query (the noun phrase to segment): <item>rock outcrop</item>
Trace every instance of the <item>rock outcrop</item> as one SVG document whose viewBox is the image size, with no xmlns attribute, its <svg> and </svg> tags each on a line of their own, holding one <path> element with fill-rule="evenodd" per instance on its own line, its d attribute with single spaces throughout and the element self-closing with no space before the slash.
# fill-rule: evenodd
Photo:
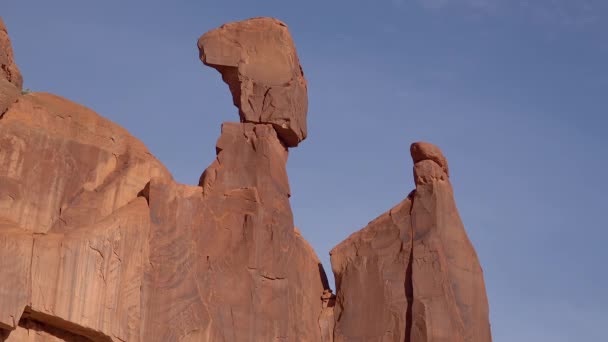
<svg viewBox="0 0 608 342">
<path fill-rule="evenodd" d="M 0 17 L 0 79 L 6 79 L 17 88 L 21 90 L 23 81 L 21 74 L 14 60 L 12 45 L 5 25 L 2 19 Z"/>
<path fill-rule="evenodd" d="M 321 341 L 317 320 L 322 310 L 320 298 L 328 283 L 319 269 L 320 264 L 314 252 L 295 230 L 289 200 L 289 185 L 286 172 L 287 150 L 281 143 L 271 125 L 246 123 L 223 123 L 221 136 L 217 144 L 217 158 L 202 176 L 198 187 L 180 185 L 154 178 L 147 189 L 152 220 L 150 240 L 150 262 L 147 268 L 144 292 L 148 297 L 144 341 Z"/>
<path fill-rule="evenodd" d="M 198 42 L 200 57 L 203 63 L 216 69 L 222 74 L 222 78 L 228 85 L 232 94 L 234 105 L 238 107 L 242 122 L 268 123 L 273 125 L 282 141 L 289 147 L 296 147 L 307 135 L 306 117 L 308 108 L 307 85 L 292 39 L 286 24 L 273 18 L 254 18 L 248 20 L 226 24 L 203 35 Z"/>
<path fill-rule="evenodd" d="M 16 64 L 15 64 L 12 46 L 7 30 L 2 19 L 0 17 L 0 118 L 8 108 L 19 96 L 21 91 L 23 82 L 21 74 Z"/>
<path fill-rule="evenodd" d="M 405 200 L 379 217 L 338 245 L 331 252 L 332 268 L 336 277 L 337 294 L 334 312 L 335 320 L 334 341 L 340 341 L 481 342 L 491 342 L 488 306 L 482 270 L 475 252 L 467 236 L 457 210 L 449 178 L 447 161 L 437 146 L 427 143 L 420 142 L 412 144 L 411 153 L 414 163 L 414 175 L 416 188 Z"/>
<path fill-rule="evenodd" d="M 481 269 L 456 211 L 444 156 L 434 145 L 418 143 L 412 146 L 417 188 L 409 197 L 332 250 L 332 265 L 337 281 L 337 294 L 333 295 L 318 257 L 294 225 L 286 165 L 289 151 L 306 137 L 307 85 L 286 25 L 271 18 L 256 18 L 223 26 L 200 37 L 199 46 L 203 62 L 219 70 L 231 91 L 241 116 L 241 123 L 224 123 L 216 147 L 217 158 L 202 174 L 198 185 L 178 184 L 164 166 L 139 141 L 122 128 L 85 107 L 49 93 L 21 94 L 22 82 L 4 26 L 0 19 L 0 272 L 0 342 L 99 342 L 299 341 L 316 342 L 339 341 L 490 341 L 487 304 Z"/>
<path fill-rule="evenodd" d="M 87 108 L 51 94 L 33 93 L 22 95 L 7 77 L 2 80 L 0 98 L 5 108 L 0 123 L 0 298 L 0 341 L 321 341 L 319 318 L 323 309 L 321 297 L 328 288 L 327 280 L 316 254 L 295 228 L 289 202 L 290 190 L 286 170 L 288 150 L 280 135 L 285 133 L 284 127 L 305 130 L 305 109 L 294 121 L 294 126 L 275 120 L 224 124 L 216 147 L 217 158 L 201 177 L 199 186 L 177 184 L 164 166 L 153 157 L 143 144 L 123 129 Z M 270 104 L 281 104 L 279 95 Z M 266 52 L 260 51 L 262 61 Z"/>
</svg>

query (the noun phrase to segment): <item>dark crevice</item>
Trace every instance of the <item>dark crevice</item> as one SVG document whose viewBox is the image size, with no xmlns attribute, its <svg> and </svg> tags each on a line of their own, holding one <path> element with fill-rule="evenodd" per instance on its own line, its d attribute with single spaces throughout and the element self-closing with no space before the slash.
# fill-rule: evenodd
<svg viewBox="0 0 608 342">
<path fill-rule="evenodd" d="M 86 337 L 71 333 L 62 329 L 50 326 L 42 322 L 37 321 L 33 319 L 27 318 L 22 318 L 19 322 L 19 327 L 29 330 L 37 331 L 37 334 L 45 333 L 63 341 L 76 342 L 93 342 L 95 341 Z"/>
<path fill-rule="evenodd" d="M 144 197 L 146 200 L 148 204 L 149 207 L 150 203 L 150 187 L 151 181 L 152 180 L 148 181 L 142 190 L 137 193 L 137 197 Z"/>
<path fill-rule="evenodd" d="M 414 298 L 413 287 L 413 277 L 414 239 L 414 231 L 412 215 L 414 205 L 415 189 L 408 196 L 411 201 L 409 216 L 410 222 L 410 253 L 408 263 L 406 268 L 405 281 L 404 286 L 407 303 L 405 318 L 405 342 L 410 342 L 411 338 L 413 322 L 413 302 Z"/>
<path fill-rule="evenodd" d="M 411 248 L 409 262 L 406 269 L 405 280 L 405 292 L 407 300 L 407 303 L 405 319 L 405 340 L 406 342 L 411 340 L 412 325 L 413 313 L 413 285 L 412 281 L 413 247 L 413 243 Z"/>
<path fill-rule="evenodd" d="M 322 283 L 325 290 L 329 290 L 331 293 L 331 288 L 330 288 L 328 279 L 325 271 L 322 264 L 320 263 L 318 263 L 318 268 Z"/>
<path fill-rule="evenodd" d="M 112 342 L 112 338 L 100 332 L 74 323 L 55 316 L 50 315 L 39 312 L 33 311 L 30 307 L 26 307 L 24 312 L 19 322 L 19 326 L 23 328 L 32 330 L 43 331 L 60 339 L 72 342 Z"/>
<path fill-rule="evenodd" d="M 0 328 L 0 342 L 4 342 L 9 336 L 11 331 Z"/>
</svg>

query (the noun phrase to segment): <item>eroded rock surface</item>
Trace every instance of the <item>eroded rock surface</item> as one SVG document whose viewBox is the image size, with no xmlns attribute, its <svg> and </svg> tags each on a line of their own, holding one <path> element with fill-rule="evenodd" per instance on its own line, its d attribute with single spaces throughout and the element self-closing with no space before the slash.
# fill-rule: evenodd
<svg viewBox="0 0 608 342">
<path fill-rule="evenodd" d="M 335 319 L 334 341 L 356 341 L 465 342 L 491 342 L 488 306 L 482 270 L 475 252 L 467 236 L 455 205 L 452 188 L 449 179 L 447 162 L 439 148 L 431 144 L 419 142 L 411 145 L 416 189 L 403 202 L 371 222 L 363 229 L 354 234 L 331 251 L 332 268 L 335 274 L 337 291 L 334 313 Z"/>
<path fill-rule="evenodd" d="M 7 29 L 1 17 L 0 19 L 0 79 L 6 79 L 17 88 L 21 91 L 23 80 L 20 72 L 15 62 L 14 57 L 13 50 L 10 38 L 8 34 Z"/>
<path fill-rule="evenodd" d="M 20 95 L 23 81 L 21 74 L 14 60 L 12 45 L 2 18 L 0 18 L 0 118 L 4 114 L 9 107 L 15 102 Z"/>
<path fill-rule="evenodd" d="M 414 166 L 416 186 L 411 215 L 413 234 L 413 247 L 412 280 L 414 301 L 412 307 L 412 341 L 491 341 L 488 304 L 482 270 L 476 253 L 468 238 L 458 212 L 447 172 L 447 161 L 444 166 L 435 160 L 446 160 L 437 148 L 431 148 L 417 143 L 412 145 L 412 151 L 421 150 L 426 157 L 418 160 Z"/>
<path fill-rule="evenodd" d="M 286 172 L 287 150 L 281 143 L 271 125 L 244 123 L 224 123 L 217 145 L 218 157 L 201 177 L 199 187 L 185 186 L 153 178 L 149 188 L 149 197 L 152 222 L 150 240 L 150 263 L 146 273 L 147 282 L 144 291 L 148 297 L 144 341 L 321 341 L 318 319 L 322 309 L 320 298 L 328 283 L 319 269 L 320 264 L 313 250 L 293 228 L 293 219 L 289 202 L 289 186 Z"/>
<path fill-rule="evenodd" d="M 199 42 L 202 60 L 220 71 L 229 85 L 241 114 L 242 123 L 224 123 L 216 147 L 217 157 L 203 173 L 197 186 L 178 184 L 160 162 L 130 133 L 85 107 L 49 93 L 20 94 L 21 78 L 15 65 L 5 27 L 0 20 L 0 248 L 0 342 L 148 342 L 333 341 L 490 342 L 488 310 L 481 268 L 456 210 L 449 181 L 447 161 L 437 146 L 423 143 L 412 144 L 416 190 L 400 203 L 332 250 L 332 267 L 337 279 L 337 293 L 333 296 L 318 257 L 294 224 L 289 201 L 290 189 L 286 168 L 288 149 L 306 138 L 306 84 L 286 25 L 271 18 L 257 18 L 223 26 L 202 36 Z"/>
<path fill-rule="evenodd" d="M 137 341 L 140 333 L 141 301 L 144 267 L 147 261 L 148 235 L 150 217 L 147 200 L 139 195 L 153 176 L 171 179 L 170 173 L 147 151 L 144 145 L 121 128 L 86 108 L 59 97 L 43 93 L 32 93 L 20 97 L 0 119 L 0 242 L 5 248 L 0 249 L 0 279 L 11 279 L 0 283 L 0 327 L 9 330 L 16 329 L 24 311 L 42 324 L 90 339 Z"/>
<path fill-rule="evenodd" d="M 289 147 L 297 146 L 307 135 L 306 117 L 308 108 L 307 85 L 292 39 L 286 24 L 274 18 L 255 18 L 227 24 L 202 35 L 198 42 L 200 57 L 203 63 L 216 69 L 222 74 L 222 78 L 228 85 L 232 94 L 234 105 L 238 107 L 242 122 L 268 123 L 274 126 L 281 140 Z"/>
<path fill-rule="evenodd" d="M 0 124 L 0 286 L 0 341 L 46 342 L 51 341 L 322 341 L 319 321 L 323 308 L 321 297 L 328 288 L 327 280 L 316 254 L 295 228 L 289 202 L 290 190 L 286 170 L 288 152 L 276 122 L 225 123 L 216 147 L 217 158 L 201 177 L 199 186 L 177 184 L 164 166 L 153 157 L 143 144 L 123 129 L 85 107 L 48 93 L 21 94 L 9 80 L 0 78 L 0 98 L 3 108 Z"/>
</svg>

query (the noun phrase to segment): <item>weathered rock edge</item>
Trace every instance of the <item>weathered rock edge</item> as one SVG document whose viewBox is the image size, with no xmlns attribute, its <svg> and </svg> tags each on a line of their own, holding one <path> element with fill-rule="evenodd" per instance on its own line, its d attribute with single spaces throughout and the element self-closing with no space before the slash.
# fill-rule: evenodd
<svg viewBox="0 0 608 342">
<path fill-rule="evenodd" d="M 333 271 L 335 275 L 337 288 L 333 310 L 326 309 L 322 326 L 328 326 L 334 317 L 333 335 L 325 341 L 400 341 L 419 342 L 438 341 L 491 342 L 488 305 L 482 271 L 476 253 L 467 236 L 457 211 L 449 179 L 447 161 L 438 147 L 429 143 L 419 142 L 411 145 L 416 188 L 400 203 L 368 224 L 365 228 L 353 234 L 330 252 Z"/>
</svg>

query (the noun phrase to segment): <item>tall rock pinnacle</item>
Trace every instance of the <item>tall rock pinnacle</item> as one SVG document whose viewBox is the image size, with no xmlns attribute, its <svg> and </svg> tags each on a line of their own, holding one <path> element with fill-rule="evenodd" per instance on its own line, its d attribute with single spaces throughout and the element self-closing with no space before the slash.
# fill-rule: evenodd
<svg viewBox="0 0 608 342">
<path fill-rule="evenodd" d="M 434 342 L 491 342 L 488 306 L 482 270 L 475 252 L 467 236 L 456 207 L 448 174 L 448 164 L 440 149 L 432 144 L 419 142 L 411 145 L 416 188 L 407 198 L 338 245 L 331 252 L 332 267 L 336 277 L 337 295 L 336 293 L 334 341 L 383 341 Z"/>
<path fill-rule="evenodd" d="M 222 74 L 222 78 L 228 85 L 232 94 L 234 105 L 238 106 L 241 122 L 264 123 L 272 124 L 284 144 L 289 147 L 294 147 L 307 137 L 306 117 L 308 108 L 307 85 L 291 36 L 286 25 L 275 18 L 255 18 L 242 21 L 226 24 L 201 36 L 198 42 L 200 57 L 203 63 L 216 69 Z"/>
</svg>

